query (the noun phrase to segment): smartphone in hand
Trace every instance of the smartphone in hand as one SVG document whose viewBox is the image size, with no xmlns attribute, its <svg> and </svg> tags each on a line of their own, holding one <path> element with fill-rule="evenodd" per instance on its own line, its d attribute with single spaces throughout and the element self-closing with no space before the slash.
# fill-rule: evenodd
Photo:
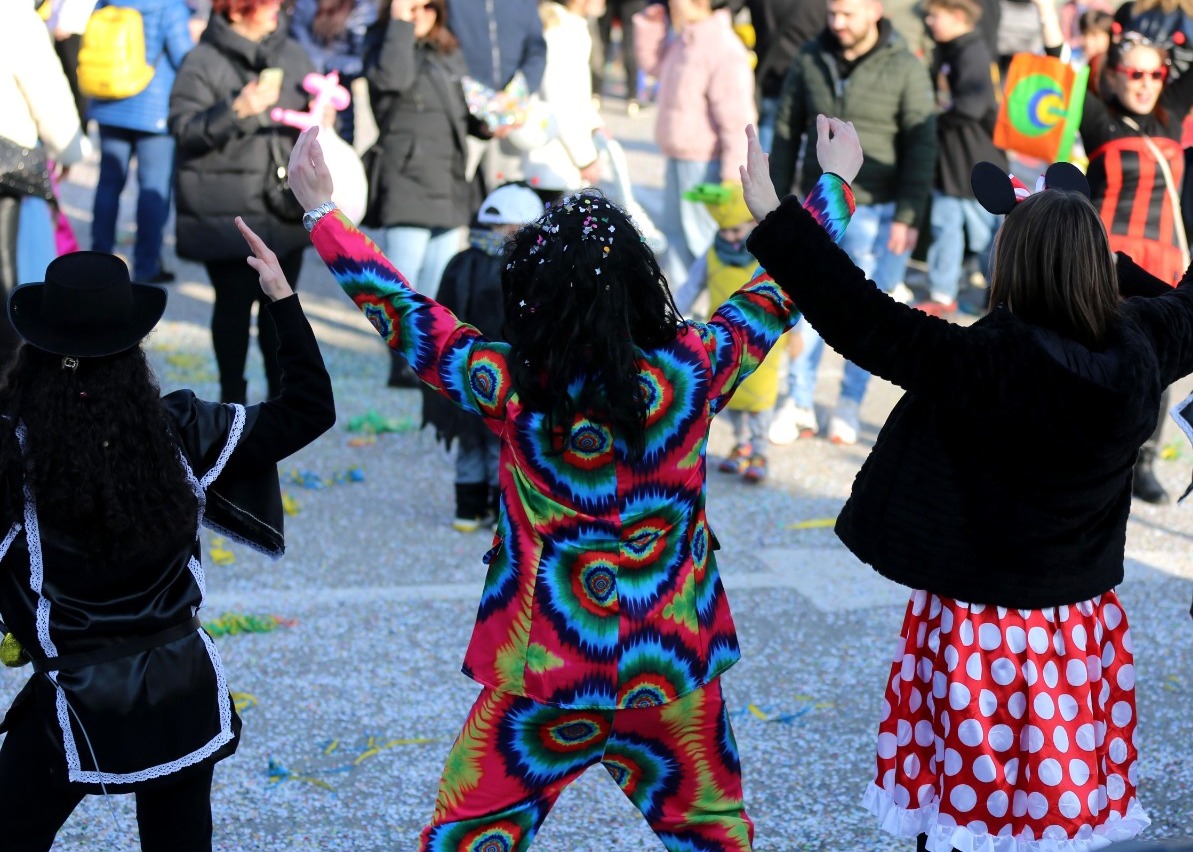
<svg viewBox="0 0 1193 852">
<path fill-rule="evenodd" d="M 277 67 L 266 67 L 260 71 L 257 80 L 259 87 L 263 89 L 270 89 L 280 92 L 284 77 L 284 69 Z"/>
</svg>

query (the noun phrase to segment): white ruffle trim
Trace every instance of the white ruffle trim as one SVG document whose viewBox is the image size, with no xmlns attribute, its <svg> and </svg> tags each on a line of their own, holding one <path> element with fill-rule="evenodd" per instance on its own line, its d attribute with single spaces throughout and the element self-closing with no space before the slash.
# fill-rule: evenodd
<svg viewBox="0 0 1193 852">
<path fill-rule="evenodd" d="M 913 810 L 899 807 L 888 792 L 871 782 L 861 804 L 878 819 L 883 830 L 898 837 L 914 838 L 921 834 L 927 834 L 926 848 L 931 852 L 950 852 L 954 849 L 964 852 L 1086 852 L 1104 848 L 1115 842 L 1131 839 L 1144 830 L 1152 822 L 1138 801 L 1133 797 L 1129 802 L 1126 816 L 1111 815 L 1105 822 L 1095 826 L 1084 825 L 1076 837 L 1061 839 L 1027 837 L 1011 835 L 996 835 L 971 830 L 968 826 L 942 824 L 937 802 Z"/>
</svg>

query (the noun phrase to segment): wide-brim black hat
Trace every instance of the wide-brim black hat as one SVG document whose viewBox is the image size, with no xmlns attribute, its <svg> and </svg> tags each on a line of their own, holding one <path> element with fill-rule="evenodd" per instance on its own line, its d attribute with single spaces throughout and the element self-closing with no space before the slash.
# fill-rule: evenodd
<svg viewBox="0 0 1193 852">
<path fill-rule="evenodd" d="M 119 257 L 101 252 L 81 251 L 59 256 L 46 268 L 45 281 L 21 284 L 8 295 L 8 313 L 14 329 L 29 344 L 53 354 L 77 357 L 100 357 L 125 351 L 135 346 L 153 329 L 164 313 L 168 294 L 162 286 L 131 281 L 127 265 Z"/>
</svg>

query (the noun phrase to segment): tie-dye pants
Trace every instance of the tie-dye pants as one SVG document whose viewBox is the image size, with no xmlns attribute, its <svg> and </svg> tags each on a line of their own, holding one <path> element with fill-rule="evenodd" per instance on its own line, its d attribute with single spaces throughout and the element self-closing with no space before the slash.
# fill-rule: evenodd
<svg viewBox="0 0 1193 852">
<path fill-rule="evenodd" d="M 718 679 L 673 702 L 653 707 L 618 710 L 575 710 L 548 705 L 486 687 L 476 701 L 446 761 L 431 824 L 421 834 L 419 849 L 429 852 L 524 852 L 564 788 L 593 764 L 602 763 L 670 852 L 750 852 L 754 826 L 744 810 L 739 758 Z"/>
</svg>

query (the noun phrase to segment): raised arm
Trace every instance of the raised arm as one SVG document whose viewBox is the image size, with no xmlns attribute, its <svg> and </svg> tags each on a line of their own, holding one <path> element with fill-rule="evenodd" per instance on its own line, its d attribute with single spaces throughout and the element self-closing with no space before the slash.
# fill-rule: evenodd
<svg viewBox="0 0 1193 852">
<path fill-rule="evenodd" d="M 249 409 L 246 433 L 229 462 L 232 469 L 271 465 L 298 451 L 329 429 L 336 422 L 331 382 L 312 329 L 274 254 L 238 216 L 236 223 L 253 253 L 246 262 L 258 272 L 260 285 L 268 300 L 264 307 L 279 331 L 278 363 L 281 369 L 281 394 Z"/>
<path fill-rule="evenodd" d="M 743 186 L 750 209 L 761 222 L 747 242 L 751 253 L 830 346 L 863 368 L 911 391 L 957 395 L 967 392 L 980 392 L 985 380 L 1000 375 L 1000 356 L 991 344 L 991 334 L 985 327 L 964 328 L 898 303 L 879 290 L 835 243 L 831 234 L 791 196 L 780 204 L 766 169 L 765 156 L 751 132 L 747 167 L 743 169 Z M 853 125 L 819 115 L 817 153 L 823 172 L 849 182 L 861 166 L 861 151 Z"/>
<path fill-rule="evenodd" d="M 410 89 L 416 80 L 415 47 L 412 0 L 392 0 L 386 17 L 378 21 L 371 36 L 376 39 L 376 46 L 365 57 L 366 76 L 369 83 L 376 91 L 387 94 L 398 94 Z"/>
<path fill-rule="evenodd" d="M 313 244 L 345 293 L 349 296 L 391 348 L 405 356 L 422 381 L 464 409 L 487 417 L 502 418 L 511 383 L 506 360 L 507 344 L 488 342 L 474 326 L 460 322 L 450 310 L 414 290 L 374 243 L 350 223 L 348 219 L 337 211 L 324 214 L 312 228 Z M 303 131 L 295 145 L 289 162 L 290 186 L 299 202 L 309 211 L 331 206 L 332 180 L 317 139 L 318 127 Z"/>
<path fill-rule="evenodd" d="M 1185 273 L 1177 288 L 1165 288 L 1167 292 L 1155 293 L 1154 282 L 1141 286 L 1136 280 L 1135 291 L 1149 298 L 1131 298 L 1124 304 L 1123 311 L 1137 320 L 1153 343 L 1159 364 L 1162 385 L 1166 386 L 1193 372 L 1193 267 Z M 1124 266 L 1120 257 L 1119 266 L 1120 272 Z"/>
</svg>

